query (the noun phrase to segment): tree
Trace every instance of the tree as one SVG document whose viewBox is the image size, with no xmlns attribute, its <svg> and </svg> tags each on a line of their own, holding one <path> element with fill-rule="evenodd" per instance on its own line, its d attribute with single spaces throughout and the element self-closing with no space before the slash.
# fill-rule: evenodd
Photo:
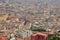
<svg viewBox="0 0 60 40">
<path fill-rule="evenodd" d="M 45 32 L 47 31 L 43 28 L 37 28 L 35 29 L 30 29 L 33 31 L 44 32 Z"/>
<path fill-rule="evenodd" d="M 59 40 L 60 38 L 57 36 L 51 36 L 47 39 L 50 40 Z"/>
</svg>

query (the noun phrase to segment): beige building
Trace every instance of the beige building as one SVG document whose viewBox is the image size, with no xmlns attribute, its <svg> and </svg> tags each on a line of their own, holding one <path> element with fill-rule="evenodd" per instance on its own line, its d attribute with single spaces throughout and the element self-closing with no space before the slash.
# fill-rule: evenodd
<svg viewBox="0 0 60 40">
<path fill-rule="evenodd" d="M 6 20 L 8 16 L 8 14 L 2 14 L 2 16 L 0 16 L 0 21 L 6 21 Z"/>
</svg>

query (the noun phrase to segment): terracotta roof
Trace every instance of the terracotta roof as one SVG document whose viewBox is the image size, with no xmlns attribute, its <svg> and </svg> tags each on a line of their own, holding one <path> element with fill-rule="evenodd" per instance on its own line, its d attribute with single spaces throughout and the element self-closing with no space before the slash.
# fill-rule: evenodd
<svg viewBox="0 0 60 40">
<path fill-rule="evenodd" d="M 40 32 L 37 32 L 31 36 L 35 36 L 38 35 L 45 36 L 47 37 L 48 35 L 44 33 Z"/>
</svg>

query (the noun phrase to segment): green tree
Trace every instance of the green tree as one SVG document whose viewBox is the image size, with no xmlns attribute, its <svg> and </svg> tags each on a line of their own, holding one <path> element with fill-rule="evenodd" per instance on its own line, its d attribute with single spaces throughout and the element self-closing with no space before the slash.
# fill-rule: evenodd
<svg viewBox="0 0 60 40">
<path fill-rule="evenodd" d="M 60 38 L 57 36 L 52 36 L 47 39 L 49 40 L 59 40 Z"/>
<path fill-rule="evenodd" d="M 35 29 L 30 29 L 33 31 L 44 32 L 46 32 L 46 30 L 42 28 L 37 28 Z"/>
</svg>

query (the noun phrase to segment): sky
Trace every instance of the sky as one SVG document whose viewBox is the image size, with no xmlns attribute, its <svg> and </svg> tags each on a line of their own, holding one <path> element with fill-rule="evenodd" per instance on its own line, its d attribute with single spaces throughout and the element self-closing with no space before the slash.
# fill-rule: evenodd
<svg viewBox="0 0 60 40">
<path fill-rule="evenodd" d="M 11 4 L 12 3 L 16 3 L 14 2 L 18 3 L 27 4 L 37 4 L 37 2 L 44 3 L 42 2 L 47 2 L 48 4 L 52 4 L 60 6 L 60 0 L 9 0 Z M 1 1 L 8 1 L 6 0 L 0 0 Z"/>
</svg>

